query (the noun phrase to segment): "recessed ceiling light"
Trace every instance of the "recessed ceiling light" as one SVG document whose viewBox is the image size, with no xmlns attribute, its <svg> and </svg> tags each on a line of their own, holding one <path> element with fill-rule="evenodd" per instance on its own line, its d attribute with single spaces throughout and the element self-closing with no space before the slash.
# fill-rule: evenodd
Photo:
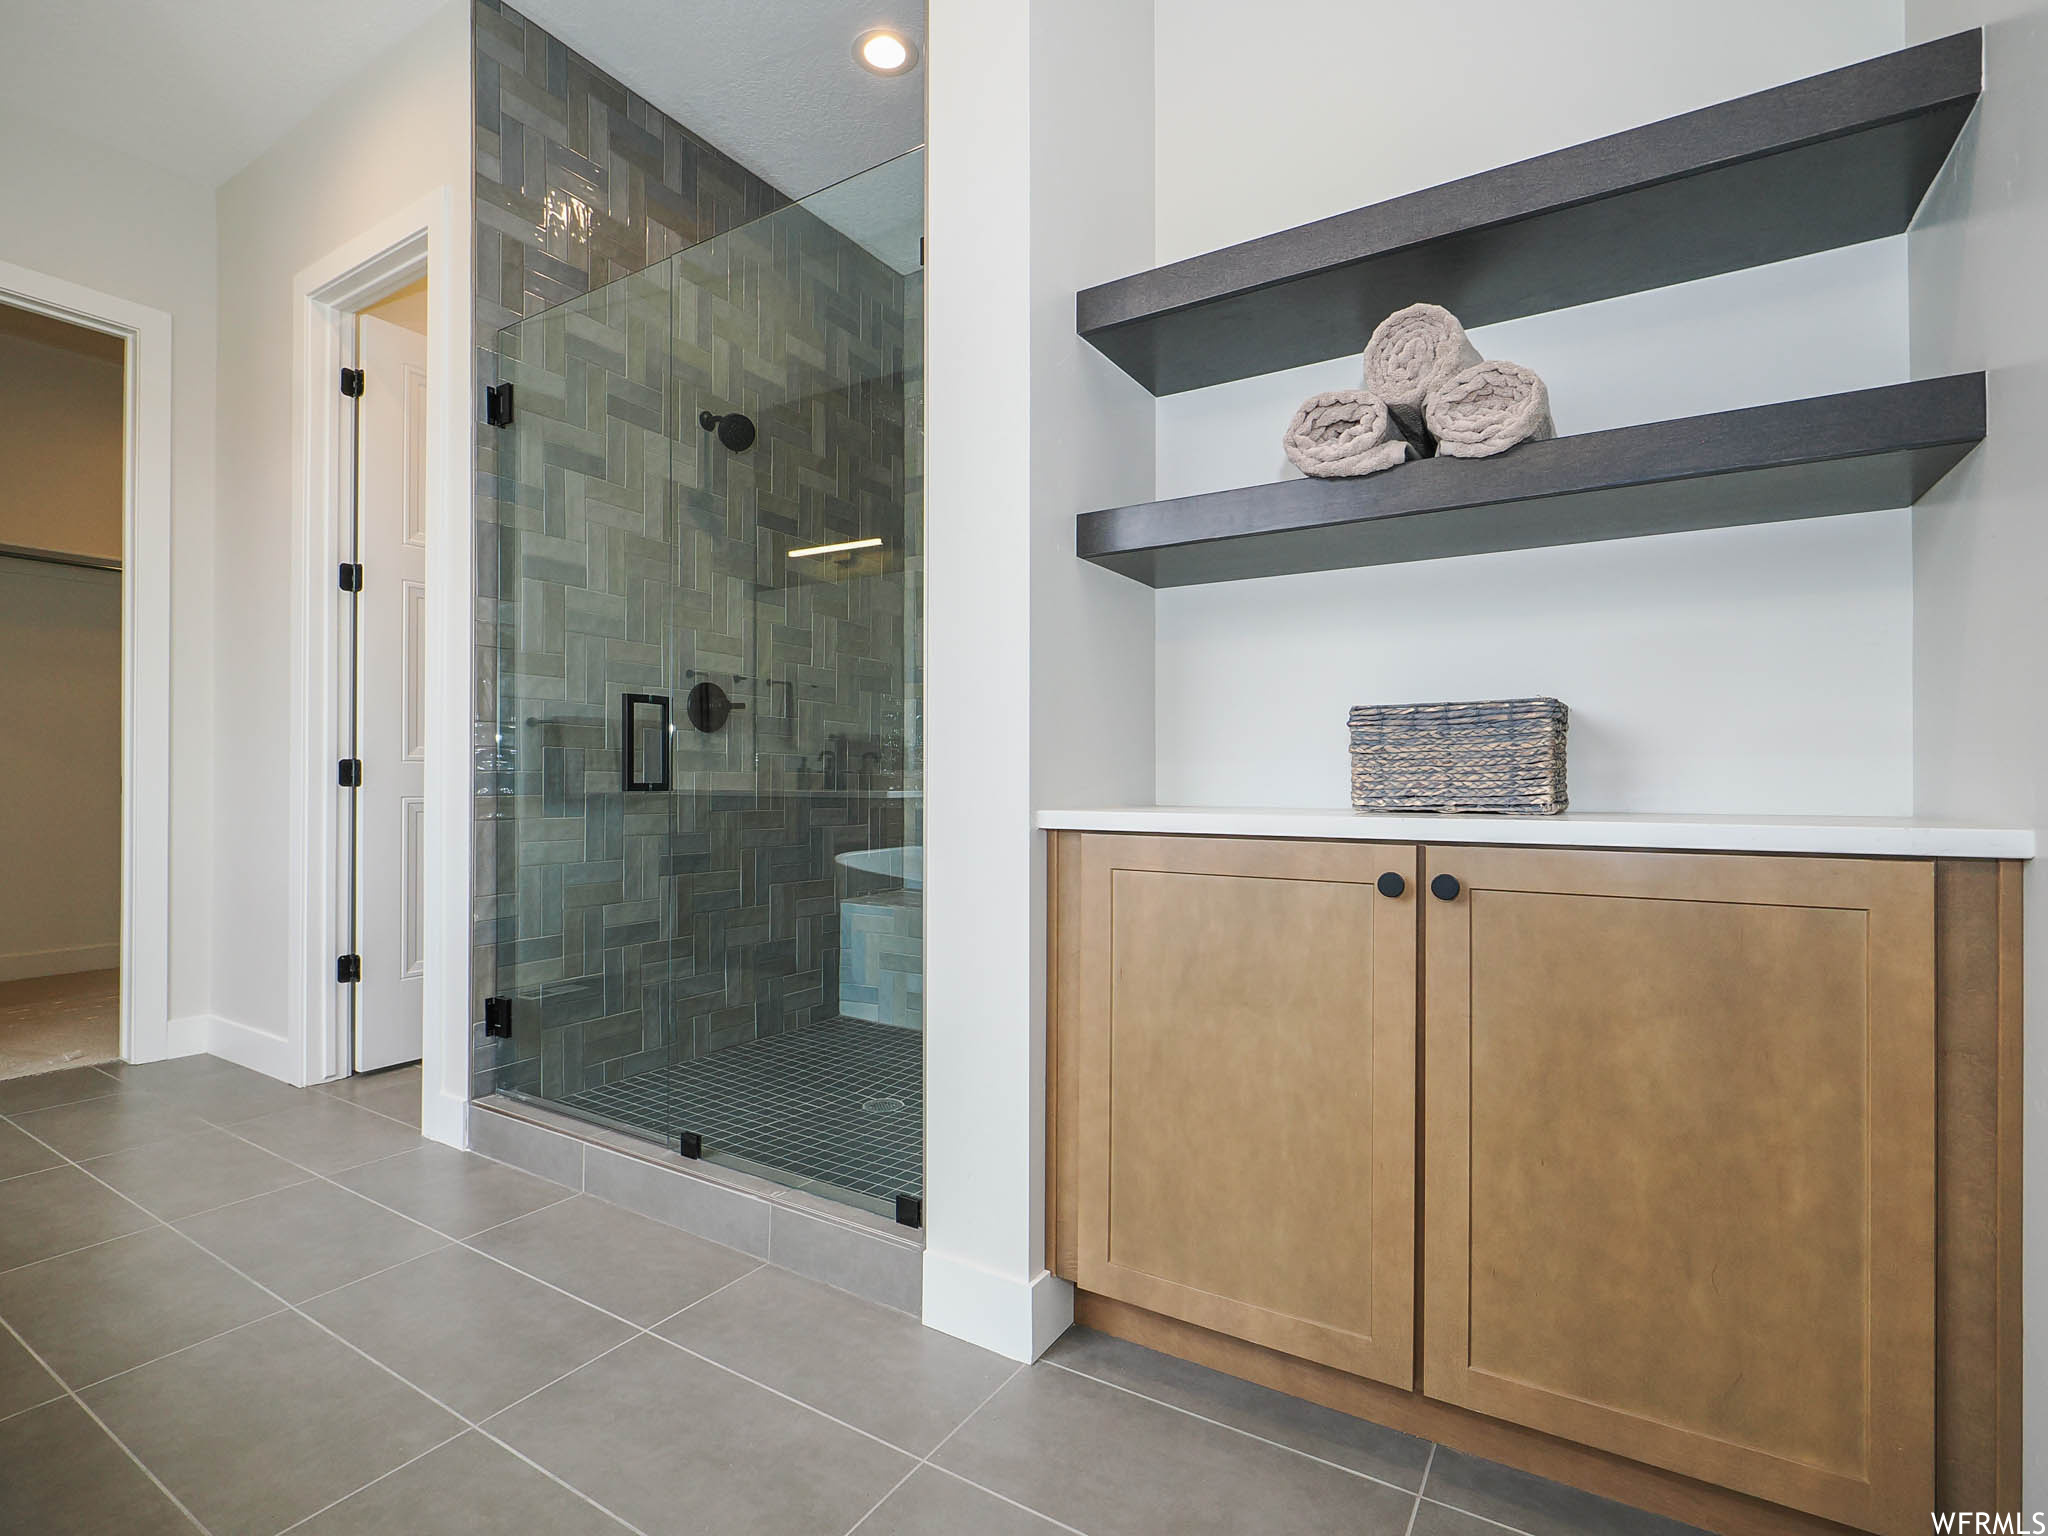
<svg viewBox="0 0 2048 1536">
<path fill-rule="evenodd" d="M 916 45 L 900 32 L 888 27 L 877 27 L 862 33 L 855 41 L 854 53 L 857 61 L 865 68 L 876 74 L 887 76 L 901 75 L 914 67 L 919 57 Z"/>
</svg>

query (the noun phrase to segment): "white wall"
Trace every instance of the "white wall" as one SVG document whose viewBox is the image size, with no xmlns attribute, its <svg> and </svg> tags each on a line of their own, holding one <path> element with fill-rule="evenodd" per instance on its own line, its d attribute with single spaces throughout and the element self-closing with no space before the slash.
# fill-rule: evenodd
<svg viewBox="0 0 2048 1536">
<path fill-rule="evenodd" d="M 0 209 L 0 259 L 166 312 L 172 316 L 174 380 L 171 570 L 131 572 L 131 580 L 169 581 L 172 613 L 171 738 L 165 749 L 171 796 L 170 1013 L 173 1019 L 206 1011 L 211 987 L 214 824 L 210 788 L 214 756 L 212 651 L 216 281 L 213 207 L 210 188 L 0 109 Z"/>
<path fill-rule="evenodd" d="M 994 7 L 972 0 L 934 0 L 930 8 L 927 536 L 927 1217 L 924 1306 L 927 1323 L 1021 1359 L 1043 1349 L 1071 1318 L 1071 1293 L 1043 1271 L 1043 841 L 1031 821 L 1038 805 L 1147 798 L 1151 784 L 1151 594 L 1073 559 L 1073 515 L 1093 505 L 1151 495 L 1151 400 L 1075 336 L 1073 292 L 1151 261 L 1151 0 L 1039 0 Z"/>
<path fill-rule="evenodd" d="M 120 904 L 121 580 L 118 573 L 0 557 L 0 737 L 0 868 L 10 872 L 0 883 L 0 980 L 108 968 L 118 965 Z"/>
<path fill-rule="evenodd" d="M 2040 827 L 2048 800 L 2048 648 L 2048 436 L 2048 293 L 2042 285 L 2042 252 L 2048 249 L 2048 5 L 2038 0 L 1907 0 L 1909 42 L 1985 27 L 1986 85 L 1976 116 L 1911 234 L 1912 362 L 1917 376 L 1981 368 L 1988 374 L 1987 440 L 1918 507 L 1915 522 L 1917 795 L 1921 812 Z M 2048 878 L 2037 860 L 2025 880 L 2028 999 L 2026 1027 L 2024 1262 L 2026 1355 L 2024 1509 L 2048 1507 L 2048 1137 L 2040 1129 L 2048 1106 L 2048 981 Z"/>
<path fill-rule="evenodd" d="M 1466 0 L 1454 7 L 1430 8 L 1379 0 L 1276 0 L 1253 11 L 1227 0 L 1175 0 L 1157 15 L 1157 262 L 1171 261 L 1829 69 L 1900 46 L 1902 0 L 1728 0 L 1716 5 L 1597 0 L 1531 5 L 1525 0 Z"/>
<path fill-rule="evenodd" d="M 220 839 L 213 892 L 219 921 L 212 1011 L 228 1029 L 281 1039 L 286 1029 L 288 880 L 292 454 L 293 279 L 306 267 L 442 186 L 454 189 L 458 207 L 465 207 L 471 177 L 469 12 L 455 0 L 313 112 L 305 122 L 218 189 L 220 344 L 218 589 L 233 596 L 218 613 L 217 686 L 220 747 L 215 793 Z"/>
<path fill-rule="evenodd" d="M 1554 695 L 1571 706 L 1570 799 L 1578 810 L 1772 814 L 1908 815 L 1912 807 L 1910 514 L 1902 511 L 1169 590 L 1158 599 L 1158 799 L 1165 804 L 1340 806 L 1348 802 L 1345 713 L 1355 703 Z M 1905 239 L 1899 238 L 1475 330 L 1482 351 L 1535 365 L 1548 379 L 1562 432 L 1589 431 L 1890 382 L 1907 377 Z M 1166 496 L 1292 477 L 1278 446 L 1279 429 L 1306 393 L 1359 384 L 1360 361 L 1355 356 L 1160 401 L 1157 482 Z"/>
<path fill-rule="evenodd" d="M 1162 803 L 1337 806 L 1346 803 L 1344 712 L 1354 703 L 1553 693 L 1572 707 L 1572 803 L 1577 809 L 1796 814 L 1907 814 L 1912 806 L 1911 567 L 1907 514 L 1882 513 L 1809 524 L 1693 534 L 1168 591 L 1158 597 L 1157 797 Z M 1241 7 L 1193 0 L 1162 9 L 1158 21 L 1158 259 L 1174 259 L 1857 60 L 1901 45 L 1900 6 L 1847 0 L 1788 7 L 1752 0 L 1706 9 L 1596 0 L 1549 8 L 1483 0 L 1425 37 L 1452 65 L 1383 72 L 1361 89 L 1361 64 L 1411 21 L 1384 0 L 1284 0 L 1247 27 Z M 1535 366 L 1549 382 L 1560 431 L 1578 432 L 1885 383 L 1907 377 L 1905 240 L 1897 239 L 1475 330 L 1482 351 Z M 1357 355 L 1159 401 L 1156 480 L 1162 497 L 1270 481 L 1287 472 L 1277 444 L 1292 408 L 1310 391 L 1358 384 Z"/>
</svg>

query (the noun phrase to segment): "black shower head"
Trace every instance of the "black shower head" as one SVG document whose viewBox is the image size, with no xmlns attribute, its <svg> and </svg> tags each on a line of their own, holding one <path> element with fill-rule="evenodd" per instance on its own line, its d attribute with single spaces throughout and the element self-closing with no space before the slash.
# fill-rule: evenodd
<svg viewBox="0 0 2048 1536">
<path fill-rule="evenodd" d="M 749 417 L 737 412 L 720 415 L 704 409 L 699 416 L 699 423 L 704 430 L 715 432 L 719 443 L 730 452 L 737 453 L 745 452 L 755 443 L 757 433 L 755 425 Z"/>
</svg>

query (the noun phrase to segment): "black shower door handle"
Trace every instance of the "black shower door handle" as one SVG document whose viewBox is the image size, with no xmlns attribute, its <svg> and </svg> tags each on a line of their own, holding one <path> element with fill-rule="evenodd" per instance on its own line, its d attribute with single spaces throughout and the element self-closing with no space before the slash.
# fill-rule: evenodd
<svg viewBox="0 0 2048 1536">
<path fill-rule="evenodd" d="M 624 792 L 668 791 L 671 787 L 671 752 L 670 705 L 666 695 L 630 694 L 621 695 L 622 767 L 622 788 Z"/>
</svg>

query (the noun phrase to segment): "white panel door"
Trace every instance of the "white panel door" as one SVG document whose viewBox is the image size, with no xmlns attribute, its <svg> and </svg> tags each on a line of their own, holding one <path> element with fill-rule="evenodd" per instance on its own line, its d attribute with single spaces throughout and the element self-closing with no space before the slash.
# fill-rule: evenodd
<svg viewBox="0 0 2048 1536">
<path fill-rule="evenodd" d="M 359 611 L 358 728 L 363 771 L 357 815 L 357 945 L 362 971 L 356 999 L 355 1071 L 368 1071 L 422 1057 L 422 877 L 424 782 L 425 508 L 426 343 L 424 336 L 368 315 L 359 320 L 365 387 L 360 403 L 358 548 L 365 575 Z"/>
</svg>

